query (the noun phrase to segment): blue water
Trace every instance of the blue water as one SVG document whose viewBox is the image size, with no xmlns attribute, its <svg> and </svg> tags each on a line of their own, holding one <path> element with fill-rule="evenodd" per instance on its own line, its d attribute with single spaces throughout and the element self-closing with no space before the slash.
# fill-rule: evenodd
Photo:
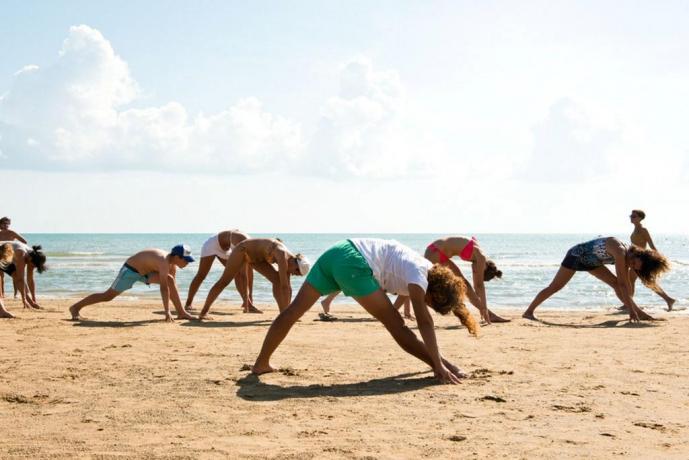
<svg viewBox="0 0 689 460">
<path fill-rule="evenodd" d="M 37 278 L 38 296 L 43 298 L 76 297 L 108 288 L 125 259 L 132 254 L 147 247 L 157 247 L 167 249 L 180 242 L 188 243 L 196 255 L 209 234 L 26 234 L 31 244 L 42 244 L 48 257 L 49 270 Z M 503 272 L 503 278 L 486 283 L 489 306 L 497 308 L 525 308 L 537 292 L 550 282 L 568 248 L 575 244 L 599 236 L 590 234 L 476 234 L 483 249 Z M 253 234 L 252 236 L 280 237 L 291 250 L 305 254 L 313 261 L 332 244 L 344 238 L 366 236 L 395 239 L 422 253 L 427 245 L 435 239 L 446 235 L 428 234 L 271 234 L 267 235 Z M 566 309 L 599 309 L 603 306 L 614 306 L 619 303 L 610 288 L 586 273 L 578 273 L 563 290 L 543 305 L 543 308 Z M 672 260 L 672 271 L 663 278 L 661 284 L 670 295 L 678 299 L 678 305 L 686 304 L 689 297 L 689 237 L 684 235 L 659 235 L 654 235 L 655 244 Z M 254 289 L 254 301 L 259 304 L 274 304 L 269 283 L 256 273 Z M 637 282 L 637 303 L 658 308 L 665 306 L 663 300 Z M 183 300 L 198 265 L 190 264 L 186 269 L 178 271 L 178 282 Z M 217 261 L 196 297 L 195 304 L 202 303 L 209 288 L 219 276 L 222 267 Z M 138 284 L 124 295 L 128 298 L 159 296 L 158 288 Z M 233 284 L 221 295 L 221 299 L 239 302 L 240 298 Z M 459 261 L 460 267 L 468 278 L 471 272 L 470 265 Z M 301 285 L 303 277 L 292 277 L 295 291 Z M 625 241 L 628 235 L 615 235 Z"/>
</svg>

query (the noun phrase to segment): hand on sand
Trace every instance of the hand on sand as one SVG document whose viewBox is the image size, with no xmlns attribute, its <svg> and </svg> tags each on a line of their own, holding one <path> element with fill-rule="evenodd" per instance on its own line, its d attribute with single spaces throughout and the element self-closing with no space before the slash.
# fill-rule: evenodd
<svg viewBox="0 0 689 460">
<path fill-rule="evenodd" d="M 447 369 L 449 369 L 457 378 L 462 379 L 467 378 L 468 374 L 466 373 L 461 369 L 448 361 L 444 360 L 443 359 L 443 363 Z"/>
<path fill-rule="evenodd" d="M 404 314 L 404 318 L 409 320 L 412 321 L 416 321 L 416 318 L 411 314 Z"/>
<path fill-rule="evenodd" d="M 487 308 L 483 308 L 481 309 L 480 310 L 480 315 L 483 321 L 485 321 L 486 324 L 490 325 L 491 323 L 491 317 L 490 312 Z"/>
<path fill-rule="evenodd" d="M 276 370 L 268 364 L 264 365 L 254 364 L 251 368 L 251 370 L 252 374 L 257 375 L 273 372 Z"/>
<path fill-rule="evenodd" d="M 441 383 L 448 384 L 457 384 L 461 383 L 459 378 L 455 374 L 449 370 L 442 364 L 439 368 L 435 369 L 434 372 L 435 377 L 441 381 Z"/>
<path fill-rule="evenodd" d="M 171 313 L 167 312 L 165 314 L 165 321 L 169 323 L 170 323 L 174 322 L 174 318 L 172 317 Z"/>
</svg>

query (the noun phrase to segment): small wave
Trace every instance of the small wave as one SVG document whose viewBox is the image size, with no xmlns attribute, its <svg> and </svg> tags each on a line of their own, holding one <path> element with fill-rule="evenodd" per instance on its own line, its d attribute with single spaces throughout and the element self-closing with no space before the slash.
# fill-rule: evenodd
<svg viewBox="0 0 689 460">
<path fill-rule="evenodd" d="M 93 252 L 85 251 L 67 251 L 65 252 L 47 252 L 45 256 L 52 257 L 63 257 L 86 256 L 94 256 L 105 255 L 105 252 L 97 251 L 91 251 Z"/>
</svg>

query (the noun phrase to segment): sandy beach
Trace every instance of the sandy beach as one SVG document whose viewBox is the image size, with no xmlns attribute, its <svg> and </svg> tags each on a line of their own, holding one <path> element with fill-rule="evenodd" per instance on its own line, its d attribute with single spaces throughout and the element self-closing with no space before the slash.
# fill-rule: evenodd
<svg viewBox="0 0 689 460">
<path fill-rule="evenodd" d="M 538 323 L 517 319 L 510 324 L 485 326 L 479 339 L 472 338 L 451 318 L 434 315 L 439 343 L 445 356 L 471 374 L 462 385 L 437 385 L 427 367 L 399 349 L 381 326 L 356 305 L 335 306 L 339 321 L 328 323 L 317 321 L 317 308 L 307 313 L 274 356 L 273 365 L 281 371 L 256 378 L 244 369 L 254 360 L 276 308 L 268 305 L 264 315 L 243 315 L 237 305 L 221 304 L 214 308 L 213 321 L 164 323 L 158 301 L 120 302 L 84 309 L 89 320 L 78 324 L 67 320 L 68 301 L 44 301 L 45 311 L 22 311 L 18 301 L 8 300 L 9 310 L 21 318 L 0 321 L 0 338 L 3 348 L 0 363 L 0 458 L 499 458 L 689 458 L 689 373 L 687 343 L 689 317 L 666 312 L 664 322 L 629 324 L 625 316 L 602 310 L 598 313 L 538 311 L 545 322 Z"/>
</svg>

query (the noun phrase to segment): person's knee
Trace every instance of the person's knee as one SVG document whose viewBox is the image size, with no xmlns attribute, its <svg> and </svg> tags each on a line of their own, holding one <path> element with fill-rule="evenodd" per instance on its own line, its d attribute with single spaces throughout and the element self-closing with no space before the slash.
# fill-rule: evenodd
<svg viewBox="0 0 689 460">
<path fill-rule="evenodd" d="M 102 294 L 104 299 L 104 300 L 108 301 L 112 300 L 117 297 L 120 293 L 114 290 L 109 290 Z"/>
</svg>

